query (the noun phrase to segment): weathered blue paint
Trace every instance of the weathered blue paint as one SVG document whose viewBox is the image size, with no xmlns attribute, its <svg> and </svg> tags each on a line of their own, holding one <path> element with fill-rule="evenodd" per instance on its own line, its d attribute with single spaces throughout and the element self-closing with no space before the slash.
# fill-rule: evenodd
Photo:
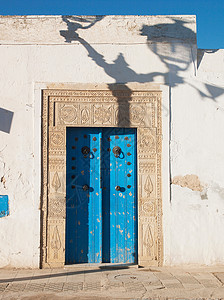
<svg viewBox="0 0 224 300">
<path fill-rule="evenodd" d="M 137 262 L 137 214 L 136 175 L 136 129 L 120 128 L 105 128 L 103 131 L 103 148 L 102 157 L 106 159 L 102 169 L 102 174 L 104 179 L 102 192 L 103 202 L 103 262 L 120 263 L 132 263 Z M 113 152 L 114 146 L 119 146 L 121 149 L 121 154 L 116 158 Z M 121 187 L 119 191 L 114 188 L 117 186 Z"/>
<path fill-rule="evenodd" d="M 98 263 L 102 262 L 121 263 L 133 263 L 137 261 L 137 208 L 136 185 L 136 129 L 120 128 L 67 128 L 67 171 L 66 180 L 67 184 L 66 195 L 66 263 Z M 116 146 L 121 147 L 121 152 L 119 156 L 115 157 L 112 149 Z M 90 148 L 90 153 L 86 155 L 82 155 L 82 148 L 85 146 Z M 83 185 L 89 185 L 89 191 L 83 191 Z M 121 187 L 119 191 L 114 188 L 117 186 Z"/>
<path fill-rule="evenodd" d="M 9 210 L 8 199 L 8 195 L 0 195 L 0 217 L 4 217 L 8 215 L 9 215 Z"/>
<path fill-rule="evenodd" d="M 100 184 L 100 145 L 101 133 L 98 128 L 67 128 L 67 154 L 66 191 L 66 263 L 100 263 L 102 259 L 101 258 L 102 248 L 101 244 L 102 218 L 101 206 L 102 200 Z M 90 153 L 86 155 L 82 155 L 82 149 L 85 145 L 90 148 Z M 85 191 L 83 189 L 84 184 L 89 186 L 89 190 Z"/>
</svg>

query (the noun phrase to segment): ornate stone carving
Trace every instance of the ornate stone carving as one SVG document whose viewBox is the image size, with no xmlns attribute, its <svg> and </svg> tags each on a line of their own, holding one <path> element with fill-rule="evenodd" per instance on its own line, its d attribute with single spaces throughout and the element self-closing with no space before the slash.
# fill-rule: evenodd
<svg viewBox="0 0 224 300">
<path fill-rule="evenodd" d="M 140 237 L 142 240 L 142 246 L 140 251 L 141 253 L 141 258 L 143 262 L 148 261 L 151 266 L 156 265 L 158 265 L 158 250 L 157 243 L 158 239 L 157 235 L 156 230 L 155 231 L 156 225 L 155 218 L 148 218 L 146 217 L 141 220 L 140 230 L 139 233 Z"/>
<path fill-rule="evenodd" d="M 154 215 L 155 211 L 155 206 L 154 208 L 155 204 L 152 202 L 146 202 L 143 204 L 143 208 L 144 212 L 148 214 L 149 215 Z"/>
<path fill-rule="evenodd" d="M 48 246 L 47 257 L 47 261 L 46 263 L 52 265 L 50 266 L 54 266 L 61 265 L 61 263 L 64 263 L 64 247 L 65 239 L 64 241 L 65 225 L 65 220 L 57 219 L 49 219 L 48 222 L 48 238 L 47 242 Z"/>
<path fill-rule="evenodd" d="M 153 186 L 153 185 L 150 175 L 148 175 L 145 181 L 144 186 L 144 190 L 147 194 L 148 197 L 150 197 L 150 195 L 152 192 L 154 187 Z"/>
<path fill-rule="evenodd" d="M 49 170 L 52 171 L 61 171 L 65 169 L 65 158 L 63 157 L 50 157 L 49 160 Z"/>
<path fill-rule="evenodd" d="M 64 169 L 60 171 L 60 170 L 53 171 L 49 171 L 49 184 L 48 195 L 59 194 L 65 194 L 66 192 L 66 179 L 65 181 L 66 176 L 65 172 L 66 168 L 65 166 Z M 53 168 L 48 168 L 51 169 Z"/>
<path fill-rule="evenodd" d="M 162 265 L 163 256 L 162 227 L 161 155 L 162 147 L 161 91 L 124 90 L 120 89 L 110 90 L 43 90 L 42 139 L 42 201 L 41 205 L 42 219 L 41 260 L 43 267 L 55 267 L 64 265 L 65 255 L 65 234 L 66 202 L 65 198 L 66 184 L 66 127 L 71 126 L 106 127 L 137 127 L 138 169 L 138 198 L 139 214 L 138 219 L 139 237 L 138 261 L 140 265 Z"/>
<path fill-rule="evenodd" d="M 58 190 L 61 186 L 60 178 L 59 177 L 57 172 L 56 171 L 53 177 L 52 184 L 52 186 L 55 190 L 56 193 Z"/>
<path fill-rule="evenodd" d="M 57 225 L 54 228 L 53 233 L 51 239 L 51 249 L 53 249 L 54 255 L 54 259 L 58 259 L 58 252 L 60 249 L 62 245 L 61 243 L 60 236 Z"/>
<path fill-rule="evenodd" d="M 59 148 L 64 147 L 65 139 L 64 133 L 59 131 L 57 132 L 51 132 L 50 135 L 50 147 L 53 148 Z"/>
<path fill-rule="evenodd" d="M 61 218 L 60 219 L 65 217 L 65 196 L 57 196 L 55 197 L 49 196 L 49 217 L 54 218 L 59 217 L 57 218 Z"/>
<path fill-rule="evenodd" d="M 109 105 L 106 104 L 102 105 L 93 105 L 93 114 L 94 124 L 96 124 L 103 125 L 108 124 L 112 125 L 112 113 L 113 109 L 112 105 Z"/>
<path fill-rule="evenodd" d="M 141 134 L 139 138 L 139 152 L 142 153 L 152 152 L 156 152 L 156 139 L 155 132 L 153 135 L 152 130 L 144 128 L 145 129 L 141 129 Z"/>
<path fill-rule="evenodd" d="M 156 171 L 156 166 L 154 162 L 143 161 L 139 163 L 139 172 L 142 173 L 155 173 Z"/>
<path fill-rule="evenodd" d="M 63 157 L 64 156 L 65 158 L 66 152 L 65 148 L 64 150 L 60 149 L 49 149 L 49 154 L 51 157 L 55 156 L 59 156 Z M 64 160 L 65 162 L 65 159 Z"/>
<path fill-rule="evenodd" d="M 91 123 L 91 106 L 89 105 L 81 104 L 80 107 L 81 120 L 81 124 L 83 125 L 87 124 L 87 125 Z"/>
<path fill-rule="evenodd" d="M 59 90 L 51 89 L 45 90 L 49 99 L 53 99 L 54 101 L 59 99 L 64 100 L 66 97 L 69 103 L 73 97 L 73 102 L 76 102 L 76 99 L 80 100 L 80 96 L 83 99 L 88 99 L 89 102 L 93 102 L 92 98 L 96 97 L 94 102 L 101 102 L 106 100 L 107 103 L 108 99 L 112 99 L 116 102 L 118 102 L 118 97 L 120 102 L 125 102 L 130 101 L 130 93 L 131 95 L 131 101 L 135 102 L 140 100 L 137 98 L 140 97 L 142 103 L 147 102 L 150 100 L 154 102 L 159 101 L 159 100 L 161 96 L 161 91 L 144 91 L 126 90 L 122 90 L 122 86 L 120 90 L 96 90 L 92 89 L 86 90 L 62 90 L 64 89 Z"/>
<path fill-rule="evenodd" d="M 65 123 L 63 124 L 77 123 L 77 121 L 78 107 L 75 105 L 70 105 L 64 104 L 66 105 L 62 105 L 60 109 L 60 120 Z"/>
<path fill-rule="evenodd" d="M 145 126 L 146 109 L 145 105 L 137 105 L 133 104 L 131 105 L 130 106 L 130 120 L 131 124 L 141 126 Z"/>
<path fill-rule="evenodd" d="M 152 232 L 150 224 L 145 225 L 146 228 L 145 229 L 143 224 L 143 226 L 143 256 L 150 256 L 152 258 L 154 257 L 154 253 L 153 249 L 154 243 L 154 234 Z"/>
<path fill-rule="evenodd" d="M 140 193 L 139 193 L 141 198 L 145 199 L 149 199 L 157 197 L 156 196 L 156 178 L 155 174 L 141 174 L 143 175 L 139 175 L 139 185 Z"/>
<path fill-rule="evenodd" d="M 51 117 L 50 124 L 54 124 L 53 120 L 56 119 L 56 125 L 80 125 L 84 124 L 89 125 L 92 121 L 92 126 L 102 125 L 107 126 L 116 125 L 128 127 L 152 127 L 152 124 L 155 120 L 155 109 L 154 98 L 147 98 L 143 99 L 139 97 L 133 98 L 134 97 L 128 98 L 122 97 L 118 99 L 114 96 L 110 97 L 100 98 L 95 97 L 83 98 L 58 97 L 50 98 L 50 115 Z M 54 110 L 54 100 L 56 109 Z M 98 104 L 103 102 L 105 104 Z"/>
<path fill-rule="evenodd" d="M 155 216 L 155 203 L 153 202 L 145 201 L 145 199 L 139 199 L 139 207 L 140 205 L 141 216 L 151 216 L 149 217 Z"/>
</svg>

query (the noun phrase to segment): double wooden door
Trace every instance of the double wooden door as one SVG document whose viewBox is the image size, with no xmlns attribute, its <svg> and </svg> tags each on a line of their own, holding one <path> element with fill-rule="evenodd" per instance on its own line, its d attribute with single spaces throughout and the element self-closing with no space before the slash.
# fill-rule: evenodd
<svg viewBox="0 0 224 300">
<path fill-rule="evenodd" d="M 132 128 L 67 128 L 66 149 L 66 235 L 66 247 L 65 252 L 66 260 L 66 264 L 81 263 L 99 263 L 103 262 L 116 263 L 137 263 L 137 201 L 136 150 L 137 142 L 136 129 Z"/>
</svg>

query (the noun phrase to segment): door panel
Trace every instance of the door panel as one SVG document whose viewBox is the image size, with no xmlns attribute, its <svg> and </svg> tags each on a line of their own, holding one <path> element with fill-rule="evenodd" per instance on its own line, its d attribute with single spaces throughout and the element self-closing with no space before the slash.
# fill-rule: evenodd
<svg viewBox="0 0 224 300">
<path fill-rule="evenodd" d="M 101 131 L 97 128 L 67 128 L 67 154 L 66 193 L 66 263 L 97 263 L 101 262 L 101 240 L 102 222 L 101 203 L 102 201 L 100 183 L 100 147 Z M 88 149 L 83 147 L 88 147 L 90 151 L 88 154 Z"/>
<path fill-rule="evenodd" d="M 102 158 L 109 162 L 102 165 L 103 188 L 102 190 L 103 202 L 103 262 L 120 263 L 132 263 L 136 262 L 137 244 L 137 227 L 136 186 L 136 129 L 120 128 L 103 128 L 103 137 Z M 120 147 L 121 151 L 120 155 L 115 155 L 113 151 L 114 147 Z"/>
<path fill-rule="evenodd" d="M 67 128 L 67 173 L 66 178 L 67 182 L 66 199 L 66 264 L 87 262 L 92 263 L 108 262 L 115 263 L 134 263 L 137 259 L 136 255 L 137 251 L 137 219 L 136 176 L 136 129 L 120 128 Z M 116 154 L 114 147 L 120 147 L 121 152 Z M 90 151 L 88 154 L 88 149 L 82 147 L 88 147 Z"/>
</svg>

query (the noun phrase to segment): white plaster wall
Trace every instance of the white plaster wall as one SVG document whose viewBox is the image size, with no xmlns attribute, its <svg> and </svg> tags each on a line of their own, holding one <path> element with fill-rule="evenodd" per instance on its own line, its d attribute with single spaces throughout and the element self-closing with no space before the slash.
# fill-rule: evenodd
<svg viewBox="0 0 224 300">
<path fill-rule="evenodd" d="M 59 15 L 58 17 L 2 18 L 0 26 L 1 39 L 0 52 L 0 107 L 14 112 L 10 134 L 0 131 L 0 177 L 5 176 L 5 187 L 0 182 L 0 194 L 8 194 L 10 201 L 10 215 L 0 219 L 0 267 L 39 267 L 40 219 L 39 207 L 40 203 L 40 109 L 41 105 L 40 88 L 51 83 L 124 83 L 137 82 L 144 83 L 155 82 L 160 83 L 163 91 L 163 155 L 164 261 L 165 265 L 196 263 L 201 264 L 224 263 L 224 238 L 221 233 L 224 225 L 223 198 L 223 156 L 222 152 L 223 118 L 223 96 L 221 84 L 216 78 L 217 70 L 212 67 L 223 59 L 224 53 L 213 53 L 214 58 L 204 56 L 198 71 L 196 63 L 196 29 L 194 16 L 157 16 L 146 16 L 106 17 L 88 29 L 77 28 L 77 24 L 84 24 L 77 19 L 70 19 L 70 34 L 78 33 L 81 38 L 91 45 L 73 40 L 67 43 L 59 31 L 68 31 L 67 25 Z M 197 175 L 205 188 L 208 199 L 202 201 L 200 193 L 175 185 L 171 185 L 171 200 L 169 194 L 169 138 L 171 130 L 171 177 L 192 174 Z M 210 79 L 214 88 L 210 88 Z M 221 89 L 217 93 L 216 85 Z M 168 125 L 171 117 L 171 129 Z M 221 67 L 218 74 L 223 74 Z"/>
<path fill-rule="evenodd" d="M 174 265 L 179 264 L 223 264 L 224 260 L 224 237 L 223 233 L 224 219 L 224 154 L 223 149 L 224 143 L 223 139 L 224 125 L 224 51 L 220 50 L 212 53 L 204 51 L 204 56 L 201 61 L 196 77 L 188 78 L 184 83 L 172 89 L 171 98 L 171 177 L 190 175 L 190 174 L 197 175 L 203 187 L 202 192 L 198 191 L 193 191 L 189 188 L 171 184 L 171 190 L 170 223 L 170 252 L 166 259 L 166 264 L 170 264 Z"/>
</svg>

